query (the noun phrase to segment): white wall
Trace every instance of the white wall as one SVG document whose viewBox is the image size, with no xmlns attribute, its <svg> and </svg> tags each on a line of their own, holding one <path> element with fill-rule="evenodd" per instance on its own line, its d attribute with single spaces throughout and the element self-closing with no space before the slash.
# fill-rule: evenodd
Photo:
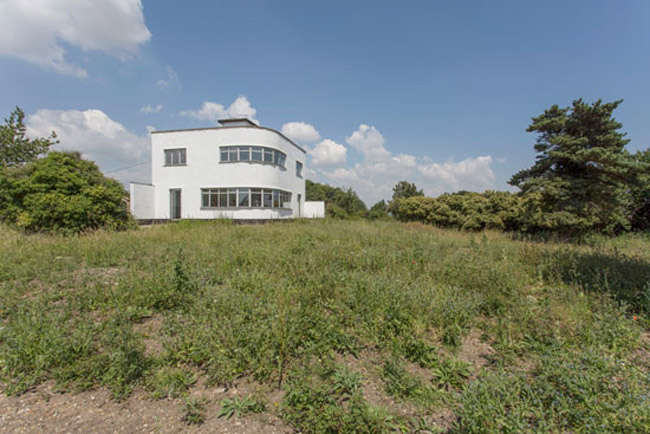
<svg viewBox="0 0 650 434">
<path fill-rule="evenodd" d="M 325 201 L 306 201 L 304 205 L 304 211 L 302 217 L 309 218 L 325 218 Z"/>
<path fill-rule="evenodd" d="M 154 192 L 154 187 L 148 184 L 130 183 L 130 210 L 132 215 L 137 219 L 147 220 L 148 219 L 153 219 L 155 215 Z"/>
<path fill-rule="evenodd" d="M 296 176 L 296 161 L 300 161 L 305 169 L 306 155 L 304 151 L 275 131 L 256 127 L 222 127 L 207 129 L 153 132 L 151 136 L 152 144 L 152 184 L 155 185 L 155 219 L 170 219 L 170 189 L 181 189 L 181 218 L 198 219 L 230 218 L 241 219 L 269 219 L 298 217 L 299 209 L 304 209 L 305 189 L 305 178 Z M 273 188 L 292 192 L 291 209 L 254 208 L 210 210 L 201 209 L 201 188 L 223 188 L 224 187 L 262 188 Z M 245 145 L 263 146 L 277 149 L 285 153 L 287 157 L 284 169 L 274 165 L 248 162 L 220 163 L 220 146 Z M 164 149 L 186 148 L 187 164 L 183 166 L 164 167 L 165 160 Z M 298 203 L 299 195 L 301 203 L 299 208 Z"/>
</svg>

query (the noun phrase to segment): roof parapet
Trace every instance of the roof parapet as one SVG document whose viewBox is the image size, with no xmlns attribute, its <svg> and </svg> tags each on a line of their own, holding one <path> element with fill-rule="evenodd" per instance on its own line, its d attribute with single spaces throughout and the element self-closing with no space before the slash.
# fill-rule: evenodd
<svg viewBox="0 0 650 434">
<path fill-rule="evenodd" d="M 222 119 L 218 120 L 218 123 L 223 126 L 233 126 L 231 127 L 238 126 L 250 126 L 257 127 L 258 125 L 248 118 L 243 117 L 241 118 L 234 118 Z"/>
</svg>

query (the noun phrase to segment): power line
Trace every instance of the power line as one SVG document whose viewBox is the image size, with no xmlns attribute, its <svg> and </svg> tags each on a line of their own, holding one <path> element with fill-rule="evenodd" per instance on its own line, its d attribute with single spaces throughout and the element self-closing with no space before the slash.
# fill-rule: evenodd
<svg viewBox="0 0 650 434">
<path fill-rule="evenodd" d="M 120 171 L 135 167 L 151 162 L 151 160 L 148 160 L 141 162 L 131 165 L 115 169 L 109 171 L 105 171 L 104 174 L 106 174 Z"/>
</svg>

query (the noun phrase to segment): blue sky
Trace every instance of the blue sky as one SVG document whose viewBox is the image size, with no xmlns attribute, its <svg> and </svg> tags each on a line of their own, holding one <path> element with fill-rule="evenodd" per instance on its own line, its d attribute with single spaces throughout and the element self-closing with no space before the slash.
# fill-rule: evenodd
<svg viewBox="0 0 650 434">
<path fill-rule="evenodd" d="M 430 195 L 459 190 L 505 189 L 510 175 L 533 163 L 534 135 L 524 132 L 531 119 L 553 104 L 568 105 L 574 99 L 625 99 L 615 114 L 631 140 L 630 151 L 650 147 L 650 2 L 646 1 L 369 1 L 233 1 L 109 0 L 84 6 L 73 0 L 0 1 L 0 112 L 6 117 L 16 104 L 26 110 L 30 134 L 44 134 L 53 129 L 60 135 L 62 148 L 80 150 L 119 180 L 147 180 L 147 164 L 117 172 L 113 170 L 148 160 L 148 130 L 210 126 L 221 116 L 246 114 L 264 125 L 287 132 L 311 152 L 308 173 L 312 179 L 356 189 L 368 204 L 390 196 L 391 187 L 402 178 L 414 181 Z"/>
</svg>

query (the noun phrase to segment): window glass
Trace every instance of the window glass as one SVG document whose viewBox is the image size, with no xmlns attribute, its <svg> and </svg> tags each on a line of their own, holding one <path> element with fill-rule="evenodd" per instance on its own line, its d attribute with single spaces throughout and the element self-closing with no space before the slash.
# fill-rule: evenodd
<svg viewBox="0 0 650 434">
<path fill-rule="evenodd" d="M 186 164 L 186 149 L 169 149 L 164 151 L 165 153 L 165 165 L 167 166 L 182 165 Z"/>
<path fill-rule="evenodd" d="M 260 189 L 251 189 L 251 207 L 261 207 L 262 205 L 262 190 Z"/>
<path fill-rule="evenodd" d="M 264 162 L 269 163 L 273 163 L 273 150 L 271 149 L 265 148 L 264 151 Z"/>
<path fill-rule="evenodd" d="M 273 205 L 273 197 L 272 190 L 263 190 L 264 207 L 267 208 L 271 208 Z"/>
<path fill-rule="evenodd" d="M 235 189 L 228 189 L 228 207 L 236 207 L 237 205 L 237 190 Z"/>
<path fill-rule="evenodd" d="M 280 191 L 278 190 L 273 190 L 273 207 L 280 207 Z"/>
<path fill-rule="evenodd" d="M 263 152 L 261 147 L 252 147 L 251 161 L 262 161 L 263 157 Z"/>
<path fill-rule="evenodd" d="M 296 176 L 298 177 L 302 177 L 302 170 L 303 166 L 301 162 L 297 161 L 296 164 Z"/>
<path fill-rule="evenodd" d="M 230 147 L 229 152 L 229 161 L 234 162 L 234 161 L 238 161 L 237 151 L 237 147 Z"/>
<path fill-rule="evenodd" d="M 224 162 L 228 162 L 229 160 L 229 152 L 228 147 L 222 147 L 221 150 L 221 161 Z"/>
<path fill-rule="evenodd" d="M 223 189 L 220 189 L 219 192 L 219 207 L 227 207 L 228 202 L 227 199 L 227 190 Z"/>
<path fill-rule="evenodd" d="M 240 162 L 241 161 L 249 161 L 250 159 L 250 148 L 248 147 L 241 147 L 239 151 Z"/>
<path fill-rule="evenodd" d="M 279 155 L 278 165 L 284 168 L 285 166 L 286 155 L 281 153 Z"/>
<path fill-rule="evenodd" d="M 219 200 L 219 195 L 218 190 L 214 189 L 212 189 L 210 195 L 210 207 L 216 208 L 219 207 L 218 198 Z"/>
<path fill-rule="evenodd" d="M 209 190 L 202 190 L 202 207 L 204 207 L 205 208 L 210 207 L 210 195 Z"/>
<path fill-rule="evenodd" d="M 238 206 L 241 207 L 249 207 L 249 189 L 239 189 Z"/>
</svg>

